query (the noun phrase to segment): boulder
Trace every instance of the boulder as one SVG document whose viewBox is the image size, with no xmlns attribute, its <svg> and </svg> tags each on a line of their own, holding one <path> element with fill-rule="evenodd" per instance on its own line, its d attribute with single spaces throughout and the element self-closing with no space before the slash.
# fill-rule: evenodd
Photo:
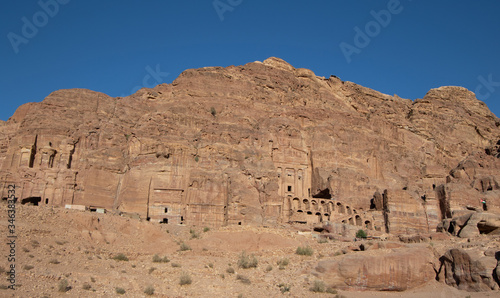
<svg viewBox="0 0 500 298">
<path fill-rule="evenodd" d="M 321 279 L 329 286 L 344 290 L 368 290 L 391 291 L 404 291 L 427 283 L 435 278 L 435 273 L 432 265 L 435 260 L 431 251 L 425 248 L 418 247 L 416 248 L 403 248 L 395 249 L 389 253 L 385 250 L 381 249 L 347 255 L 339 259 L 323 260 L 318 263 L 313 272 L 316 277 Z"/>
<path fill-rule="evenodd" d="M 455 248 L 446 252 L 440 259 L 441 263 L 437 279 L 444 282 L 449 285 L 458 288 L 459 290 L 474 291 L 485 291 L 498 289 L 498 284 L 493 275 L 493 272 L 498 269 L 497 262 L 495 257 L 481 256 L 481 253 L 477 251 L 467 251 Z"/>
</svg>

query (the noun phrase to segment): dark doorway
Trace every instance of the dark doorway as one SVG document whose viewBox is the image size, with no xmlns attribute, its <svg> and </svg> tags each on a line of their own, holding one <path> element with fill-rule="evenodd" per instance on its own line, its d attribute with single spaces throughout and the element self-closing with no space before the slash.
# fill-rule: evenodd
<svg viewBox="0 0 500 298">
<path fill-rule="evenodd" d="M 160 223 L 161 224 L 168 224 L 168 218 L 163 218 L 162 222 L 161 220 Z"/>
<path fill-rule="evenodd" d="M 42 199 L 40 198 L 42 197 L 28 197 L 30 198 L 26 198 L 21 201 L 21 204 L 28 204 L 36 206 L 38 206 Z"/>
<path fill-rule="evenodd" d="M 318 198 L 331 199 L 332 197 L 330 193 L 329 187 L 325 189 L 321 190 L 317 193 L 311 196 L 314 198 Z"/>
<path fill-rule="evenodd" d="M 49 200 L 47 197 L 45 200 L 45 204 L 48 204 Z"/>
</svg>

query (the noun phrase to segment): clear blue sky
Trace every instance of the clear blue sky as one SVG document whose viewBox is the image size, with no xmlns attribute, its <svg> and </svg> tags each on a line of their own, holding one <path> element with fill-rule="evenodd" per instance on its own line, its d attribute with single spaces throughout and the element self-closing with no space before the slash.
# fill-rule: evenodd
<svg viewBox="0 0 500 298">
<path fill-rule="evenodd" d="M 184 69 L 211 66 L 240 65 L 257 60 L 261 61 L 271 56 L 280 57 L 296 67 L 310 68 L 318 75 L 328 77 L 332 74 L 388 94 L 414 99 L 423 97 L 429 89 L 445 85 L 458 85 L 481 93 L 480 97 L 496 115 L 500 117 L 500 1 L 436 1 L 412 0 L 356 1 L 305 1 L 217 0 L 203 1 L 187 0 L 179 1 L 157 0 L 138 1 L 70 0 L 40 0 L 47 5 L 47 13 L 37 1 L 0 1 L 0 103 L 0 119 L 7 120 L 19 105 L 32 101 L 41 101 L 54 90 L 70 88 L 86 88 L 115 96 L 128 95 L 138 87 L 164 82 L 171 83 Z M 158 67 L 161 73 L 153 76 L 149 73 Z"/>
</svg>

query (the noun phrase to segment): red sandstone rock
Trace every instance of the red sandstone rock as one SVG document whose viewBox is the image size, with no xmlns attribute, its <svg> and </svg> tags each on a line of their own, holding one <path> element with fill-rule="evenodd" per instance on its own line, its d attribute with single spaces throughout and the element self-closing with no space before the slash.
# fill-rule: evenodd
<svg viewBox="0 0 500 298">
<path fill-rule="evenodd" d="M 435 275 L 432 264 L 434 261 L 432 252 L 424 248 L 402 248 L 396 249 L 389 253 L 379 250 L 372 250 L 346 255 L 340 259 L 320 261 L 313 272 L 313 274 L 324 281 L 329 286 L 340 289 L 371 290 L 398 291 L 402 291 L 416 287 L 426 283 L 434 279 Z"/>
<path fill-rule="evenodd" d="M 113 98 L 101 93 L 80 89 L 54 91 L 42 102 L 22 105 L 6 123 L 0 123 L 0 196 L 6 198 L 8 184 L 15 183 L 20 201 L 59 206 L 72 204 L 118 211 L 157 221 L 208 226 L 237 225 L 271 225 L 290 222 L 312 224 L 329 221 L 348 228 L 334 228 L 347 236 L 358 229 L 404 234 L 433 232 L 440 221 L 464 210 L 466 205 L 481 209 L 481 199 L 487 199 L 488 211 L 499 212 L 498 191 L 500 160 L 494 156 L 500 136 L 500 122 L 472 92 L 460 87 L 443 87 L 431 90 L 425 97 L 414 101 L 384 94 L 335 77 L 323 78 L 306 69 L 296 69 L 281 59 L 270 58 L 262 62 L 249 63 L 243 66 L 213 67 L 186 70 L 171 84 L 162 84 L 124 98 Z"/>
</svg>

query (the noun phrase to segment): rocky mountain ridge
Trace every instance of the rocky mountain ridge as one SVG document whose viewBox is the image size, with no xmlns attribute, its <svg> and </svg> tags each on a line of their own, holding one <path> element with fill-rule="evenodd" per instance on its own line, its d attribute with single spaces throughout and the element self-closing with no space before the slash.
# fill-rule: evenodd
<svg viewBox="0 0 500 298">
<path fill-rule="evenodd" d="M 430 90 L 423 98 L 414 101 L 384 94 L 335 77 L 323 78 L 306 69 L 296 68 L 277 57 L 240 66 L 212 67 L 185 70 L 172 84 L 163 84 L 151 89 L 144 88 L 129 97 L 113 98 L 99 92 L 77 89 L 55 91 L 40 103 L 25 104 L 6 122 L 0 124 L 0 190 L 2 198 L 7 197 L 8 184 L 16 184 L 20 202 L 59 206 L 78 205 L 94 210 L 100 209 L 159 222 L 205 226 L 246 225 L 269 226 L 286 223 L 312 225 L 335 223 L 338 231 L 347 225 L 382 233 L 430 233 L 444 221 L 476 211 L 500 212 L 500 160 L 497 155 L 500 138 L 500 121 L 473 93 L 462 87 L 442 87 Z M 490 227 L 479 233 L 492 232 Z"/>
</svg>

